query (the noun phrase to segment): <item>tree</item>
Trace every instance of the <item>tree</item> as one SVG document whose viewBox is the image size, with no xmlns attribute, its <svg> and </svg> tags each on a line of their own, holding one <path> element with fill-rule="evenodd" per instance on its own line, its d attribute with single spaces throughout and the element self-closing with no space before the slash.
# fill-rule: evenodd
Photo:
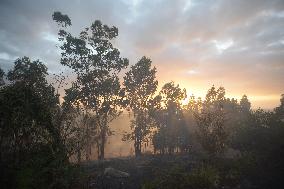
<svg viewBox="0 0 284 189">
<path fill-rule="evenodd" d="M 147 136 L 150 132 L 150 129 L 152 121 L 149 112 L 149 108 L 150 108 L 154 93 L 155 93 L 157 88 L 158 82 L 156 79 L 156 68 L 151 68 L 151 60 L 143 56 L 135 65 L 131 66 L 131 71 L 127 72 L 124 78 L 124 82 L 125 90 L 127 97 L 128 105 L 133 113 L 134 119 L 131 123 L 131 127 L 133 131 L 132 133 L 127 135 L 126 139 L 127 138 L 134 140 L 134 147 L 136 156 L 141 156 L 141 147 L 143 142 L 146 142 Z"/>
<path fill-rule="evenodd" d="M 240 101 L 240 111 L 243 113 L 249 113 L 251 106 L 251 104 L 248 99 L 246 95 L 243 95 Z"/>
<path fill-rule="evenodd" d="M 185 105 L 184 109 L 190 112 L 191 113 L 196 113 L 200 112 L 200 111 L 202 107 L 202 102 L 201 97 L 199 97 L 196 99 L 194 95 L 191 95 L 187 104 L 188 105 Z"/>
<path fill-rule="evenodd" d="M 83 107 L 87 114 L 90 113 L 95 115 L 95 121 L 90 130 L 95 130 L 98 135 L 96 140 L 98 151 L 98 155 L 99 159 L 104 159 L 104 154 L 105 144 L 107 140 L 107 136 L 111 135 L 111 131 L 109 127 L 109 123 L 121 114 L 120 107 L 122 101 L 121 94 L 121 88 L 118 76 L 120 71 L 128 66 L 128 60 L 120 57 L 120 53 L 118 49 L 113 47 L 111 41 L 118 36 L 118 29 L 115 27 L 110 27 L 101 23 L 100 21 L 96 20 L 91 26 L 86 28 L 80 33 L 79 37 L 75 37 L 66 31 L 66 27 L 71 25 L 71 21 L 67 15 L 63 15 L 57 11 L 53 15 L 53 19 L 63 28 L 58 31 L 59 39 L 62 44 L 60 48 L 62 51 L 61 64 L 70 67 L 74 71 L 77 76 L 77 80 L 73 82 L 72 86 L 73 87 L 66 91 L 71 97 L 72 95 L 73 104 Z"/>
<path fill-rule="evenodd" d="M 164 85 L 161 90 L 159 94 L 161 101 L 162 106 L 160 110 L 156 115 L 156 120 L 158 127 L 158 131 L 154 134 L 153 139 L 153 145 L 156 150 L 160 150 L 162 154 L 167 152 L 171 154 L 176 150 L 181 150 L 185 149 L 188 144 L 188 133 L 186 128 L 182 111 L 181 102 L 183 100 L 186 98 L 186 90 L 181 88 L 173 82 L 169 82 Z"/>
<path fill-rule="evenodd" d="M 284 94 L 282 94 L 281 97 L 280 101 L 280 105 L 279 106 L 275 108 L 275 111 L 276 115 L 278 118 L 279 119 L 283 122 L 284 122 Z"/>
<path fill-rule="evenodd" d="M 284 123 L 278 113 L 277 108 L 273 111 L 267 111 L 262 109 L 252 110 L 244 123 L 240 126 L 235 135 L 232 141 L 232 147 L 240 151 L 242 155 L 242 159 L 248 162 L 244 167 L 242 171 L 243 176 L 248 179 L 252 184 L 259 188 L 281 188 L 283 185 L 283 181 L 282 176 L 284 173 L 284 165 L 283 161 L 284 153 L 284 148 L 283 150 L 284 143 L 283 139 L 284 135 Z"/>
<path fill-rule="evenodd" d="M 0 88 L 0 160 L 1 174 L 7 181 L 7 183 L 3 183 L 2 187 L 17 188 L 26 187 L 31 188 L 36 186 L 53 187 L 63 187 L 61 180 L 68 164 L 66 149 L 61 137 L 60 130 L 54 123 L 54 114 L 59 106 L 59 101 L 54 89 L 46 80 L 47 72 L 46 66 L 41 61 L 31 61 L 29 58 L 25 57 L 16 60 L 13 70 L 9 71 L 7 75 L 9 82 L 8 84 Z"/>
<path fill-rule="evenodd" d="M 197 134 L 202 146 L 209 154 L 214 155 L 221 153 L 224 151 L 227 140 L 227 134 L 225 131 L 225 116 L 224 112 L 225 92 L 225 88 L 221 87 L 217 89 L 213 86 L 208 90 L 203 106 L 203 107 L 200 113 L 196 114 L 195 115 L 196 122 L 198 127 L 198 131 Z"/>
<path fill-rule="evenodd" d="M 66 149 L 66 152 L 68 159 L 77 160 L 77 163 L 80 163 L 82 159 L 82 155 L 84 152 L 88 155 L 87 151 L 89 148 L 87 141 L 89 135 L 86 132 L 87 125 L 93 125 L 92 121 L 94 120 L 93 116 L 89 114 L 86 114 L 66 100 L 66 95 L 64 98 L 65 100 L 57 109 L 53 116 L 54 124 L 59 128 L 62 141 Z"/>
<path fill-rule="evenodd" d="M 5 84 L 4 79 L 5 73 L 0 67 L 0 86 L 4 85 Z"/>
</svg>

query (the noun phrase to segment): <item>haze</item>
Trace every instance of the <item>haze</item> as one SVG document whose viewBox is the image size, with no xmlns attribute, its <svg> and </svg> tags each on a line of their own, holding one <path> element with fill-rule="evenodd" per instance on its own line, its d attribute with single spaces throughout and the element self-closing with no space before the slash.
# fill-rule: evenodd
<svg viewBox="0 0 284 189">
<path fill-rule="evenodd" d="M 241 188 L 251 189 L 284 188 L 284 160 L 284 0 L 0 0 L 0 188 L 52 188 L 73 189 L 77 188 L 116 189 L 148 189 L 161 188 L 165 189 L 220 188 L 232 189 Z"/>
</svg>

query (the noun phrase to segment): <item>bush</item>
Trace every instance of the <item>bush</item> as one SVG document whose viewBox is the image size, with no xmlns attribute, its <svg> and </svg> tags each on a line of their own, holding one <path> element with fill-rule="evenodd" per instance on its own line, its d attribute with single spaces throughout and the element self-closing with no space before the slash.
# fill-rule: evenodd
<svg viewBox="0 0 284 189">
<path fill-rule="evenodd" d="M 147 182 L 143 185 L 143 189 L 173 189 L 171 188 L 180 189 L 211 189 L 216 188 L 219 184 L 219 174 L 217 170 L 212 167 L 208 166 L 202 166 L 199 168 L 197 168 L 193 170 L 189 173 L 179 167 L 177 167 L 173 169 L 167 174 L 162 175 L 157 177 L 154 181 Z"/>
</svg>

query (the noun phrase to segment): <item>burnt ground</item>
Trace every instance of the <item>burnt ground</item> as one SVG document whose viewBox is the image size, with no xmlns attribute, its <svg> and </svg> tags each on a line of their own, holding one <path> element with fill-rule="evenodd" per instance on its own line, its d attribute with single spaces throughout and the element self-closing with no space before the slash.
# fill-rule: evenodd
<svg viewBox="0 0 284 189">
<path fill-rule="evenodd" d="M 115 188 L 123 189 L 121 188 L 130 189 L 137 189 L 142 187 L 144 183 L 151 182 L 158 175 L 168 172 L 171 168 L 177 166 L 182 167 L 189 172 L 195 165 L 197 160 L 191 155 L 162 155 L 164 156 L 156 155 L 145 155 L 139 158 L 130 157 L 118 158 L 113 158 L 101 161 L 92 161 L 88 163 L 84 163 L 82 167 L 88 178 L 87 181 L 89 188 L 106 188 L 117 189 Z M 129 174 L 129 178 L 123 178 L 108 176 L 104 175 L 105 168 L 112 168 Z"/>
</svg>

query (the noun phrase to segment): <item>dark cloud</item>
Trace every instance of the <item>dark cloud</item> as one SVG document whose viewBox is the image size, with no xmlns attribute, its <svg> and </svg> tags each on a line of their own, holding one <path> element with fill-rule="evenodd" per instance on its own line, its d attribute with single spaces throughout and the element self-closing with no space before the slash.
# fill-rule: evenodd
<svg viewBox="0 0 284 189">
<path fill-rule="evenodd" d="M 54 11 L 60 11 L 70 16 L 72 20 L 72 32 L 77 33 L 96 19 L 100 19 L 104 23 L 117 26 L 119 30 L 119 37 L 114 42 L 119 48 L 124 56 L 129 58 L 131 63 L 135 63 L 141 56 L 145 55 L 151 58 L 158 69 L 158 76 L 162 83 L 169 79 L 181 82 L 189 88 L 197 86 L 207 88 L 214 83 L 223 85 L 234 94 L 244 93 L 264 95 L 278 95 L 284 91 L 283 85 L 284 61 L 284 0 L 241 0 L 237 1 L 225 0 L 142 0 L 52 0 L 0 0 L 0 66 L 7 69 L 12 67 L 14 59 L 25 55 L 34 58 L 38 58 L 46 63 L 52 72 L 58 71 L 59 65 L 59 51 L 56 46 L 57 25 L 52 21 L 51 16 Z"/>
</svg>

